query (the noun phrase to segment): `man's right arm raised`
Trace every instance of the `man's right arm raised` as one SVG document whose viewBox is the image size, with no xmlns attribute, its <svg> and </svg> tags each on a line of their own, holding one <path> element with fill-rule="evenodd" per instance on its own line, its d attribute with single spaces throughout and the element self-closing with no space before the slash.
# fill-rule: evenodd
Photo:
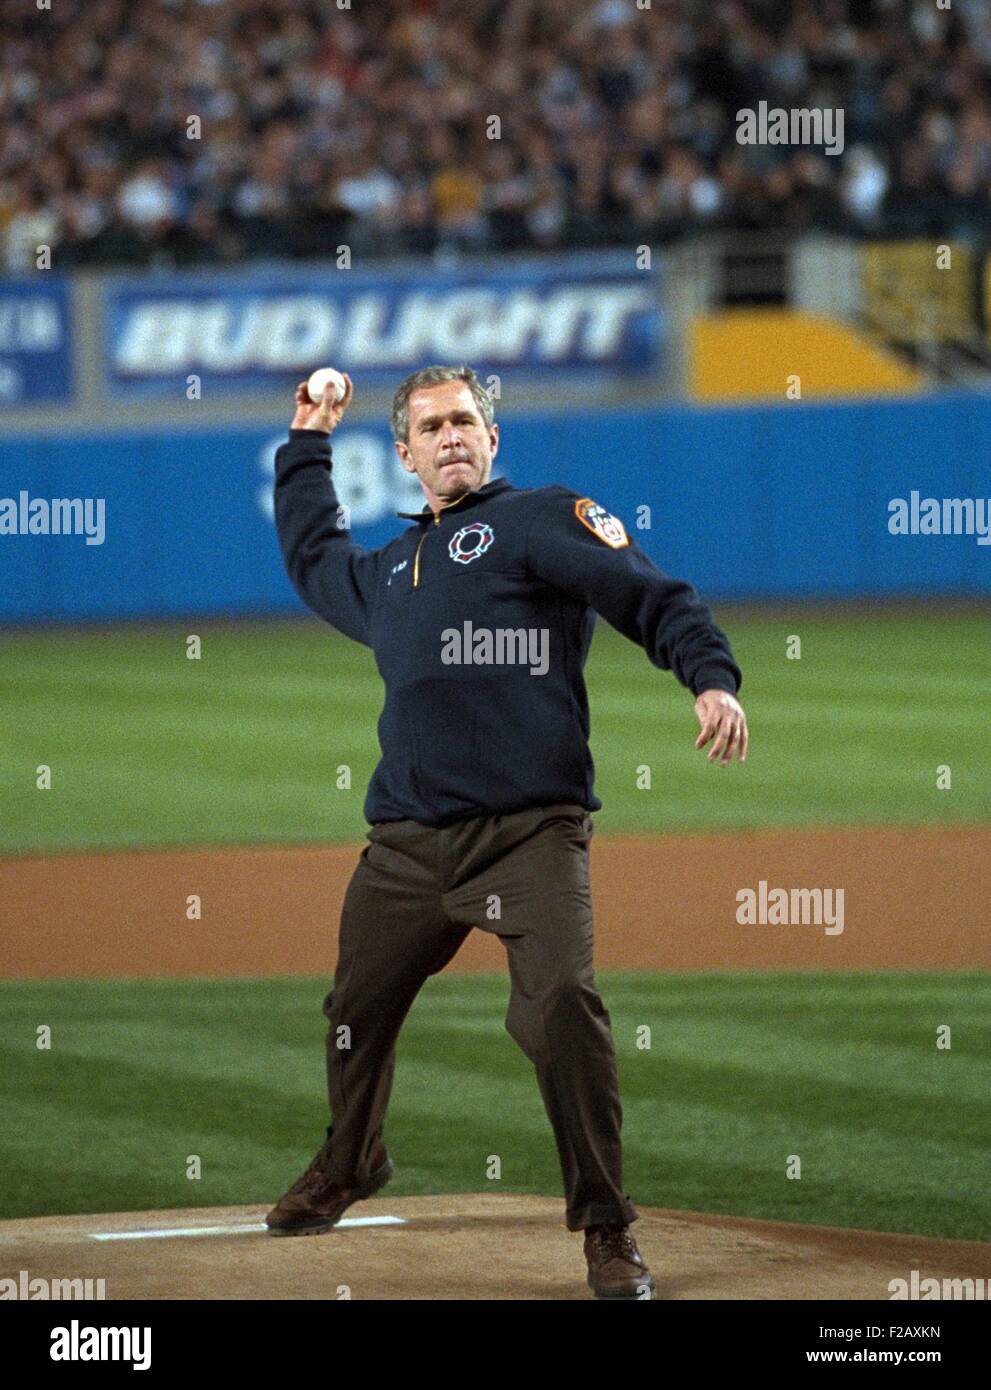
<svg viewBox="0 0 991 1390">
<path fill-rule="evenodd" d="M 300 598 L 323 619 L 348 636 L 369 646 L 369 609 L 377 583 L 380 551 L 365 551 L 352 542 L 349 532 L 340 525 L 343 514 L 330 475 L 331 453 L 329 437 L 309 430 L 292 430 L 288 441 L 276 453 L 275 523 L 287 572 Z"/>
</svg>

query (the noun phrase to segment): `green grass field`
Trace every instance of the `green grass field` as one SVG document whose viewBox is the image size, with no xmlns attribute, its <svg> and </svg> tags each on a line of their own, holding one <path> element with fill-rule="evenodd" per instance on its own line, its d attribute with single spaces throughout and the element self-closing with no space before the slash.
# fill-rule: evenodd
<svg viewBox="0 0 991 1390">
<path fill-rule="evenodd" d="M 0 854 L 167 845 L 336 841 L 363 837 L 363 793 L 377 758 L 375 728 L 382 690 L 370 652 L 315 622 L 217 626 L 193 622 L 183 626 L 19 634 L 0 637 L 0 805 Z M 744 770 L 713 767 L 692 747 L 697 730 L 690 694 L 604 623 L 599 623 L 588 668 L 601 831 L 665 831 L 825 824 L 966 822 L 991 819 L 991 741 L 987 736 L 986 695 L 991 669 L 988 621 L 982 614 L 873 610 L 837 617 L 800 609 L 765 617 L 717 615 L 728 630 L 743 671 L 753 747 Z M 202 660 L 187 661 L 185 638 L 191 631 L 203 637 Z M 336 768 L 344 762 L 352 769 L 352 790 L 336 790 Z M 935 770 L 944 763 L 952 769 L 952 790 L 938 790 Z M 36 768 L 52 767 L 52 790 L 36 789 Z M 652 790 L 637 790 L 637 767 L 652 767 Z M 787 638 L 801 637 L 801 660 L 786 659 Z"/>
<path fill-rule="evenodd" d="M 987 1167 L 991 1114 L 991 983 L 986 976 L 650 976 L 615 974 L 600 979 L 616 1038 L 623 1098 L 627 1189 L 638 1203 L 772 1219 L 988 1240 L 991 1236 Z M 272 1202 L 300 1172 L 321 1140 L 326 1117 L 323 1095 L 323 980 L 15 983 L 0 986 L 4 1017 L 2 1081 L 5 1161 L 0 1217 Z M 386 1136 L 397 1167 L 394 1195 L 493 1190 L 485 1175 L 488 1155 L 502 1157 L 501 1191 L 561 1194 L 558 1160 L 530 1066 L 502 1027 L 509 984 L 501 977 L 439 977 L 428 981 L 403 1032 Z M 35 1049 L 35 1028 L 46 1021 L 53 1025 L 52 1051 Z M 936 1050 L 936 1027 L 952 1018 L 952 1050 Z M 185 1177 L 190 1154 L 202 1159 L 202 1180 Z M 801 1157 L 801 1180 L 784 1176 L 789 1155 Z M 637 1050 L 636 1029 L 651 1027 L 651 1050 Z"/>
</svg>

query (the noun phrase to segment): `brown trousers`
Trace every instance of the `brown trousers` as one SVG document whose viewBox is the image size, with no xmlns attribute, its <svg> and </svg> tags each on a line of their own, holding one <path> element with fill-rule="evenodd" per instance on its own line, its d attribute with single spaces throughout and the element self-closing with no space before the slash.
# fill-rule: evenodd
<svg viewBox="0 0 991 1390">
<path fill-rule="evenodd" d="M 621 1112 L 610 1020 L 593 978 L 593 923 L 587 864 L 593 818 L 580 805 L 559 804 L 512 814 L 476 818 L 444 828 L 431 828 L 411 820 L 374 824 L 346 894 L 341 921 L 339 960 L 333 987 L 322 1006 L 328 1021 L 327 1072 L 332 1124 L 328 1129 L 332 1173 L 346 1183 L 366 1176 L 382 1140 L 382 1129 L 394 1075 L 396 1038 L 422 983 L 450 962 L 472 927 L 496 934 L 506 947 L 512 985 L 505 1027 L 532 1062 L 559 1153 L 565 1191 L 567 1228 L 574 1231 L 599 1223 L 629 1223 L 638 1217 L 622 1186 Z"/>
</svg>

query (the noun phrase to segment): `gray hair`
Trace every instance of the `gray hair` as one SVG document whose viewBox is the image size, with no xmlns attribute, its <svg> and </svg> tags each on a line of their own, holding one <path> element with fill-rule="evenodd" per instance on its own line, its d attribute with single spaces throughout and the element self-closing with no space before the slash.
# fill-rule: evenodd
<svg viewBox="0 0 991 1390">
<path fill-rule="evenodd" d="M 409 399 L 415 391 L 428 387 L 454 381 L 464 382 L 469 387 L 487 428 L 491 427 L 494 421 L 494 410 L 491 397 L 481 384 L 475 371 L 467 366 L 441 366 L 435 365 L 417 371 L 403 381 L 394 395 L 391 414 L 391 423 L 394 439 L 408 443 L 409 427 Z"/>
</svg>

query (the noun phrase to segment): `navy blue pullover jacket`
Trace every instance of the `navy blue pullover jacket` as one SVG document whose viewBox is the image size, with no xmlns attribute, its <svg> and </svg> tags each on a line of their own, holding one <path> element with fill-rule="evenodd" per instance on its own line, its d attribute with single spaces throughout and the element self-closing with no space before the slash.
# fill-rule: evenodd
<svg viewBox="0 0 991 1390">
<path fill-rule="evenodd" d="M 364 809 L 369 823 L 409 818 L 431 826 L 569 801 L 597 811 L 589 746 L 589 710 L 583 671 L 597 612 L 694 693 L 713 688 L 735 693 L 742 679 L 725 636 L 691 586 L 663 574 L 606 513 L 563 486 L 519 490 L 500 477 L 436 513 L 398 514 L 414 523 L 380 550 L 363 550 L 339 524 L 339 505 L 330 476 L 331 452 L 328 435 L 295 429 L 276 453 L 275 520 L 287 571 L 300 597 L 335 629 L 372 648 L 386 691 L 378 729 L 382 757 L 369 786 Z"/>
</svg>

